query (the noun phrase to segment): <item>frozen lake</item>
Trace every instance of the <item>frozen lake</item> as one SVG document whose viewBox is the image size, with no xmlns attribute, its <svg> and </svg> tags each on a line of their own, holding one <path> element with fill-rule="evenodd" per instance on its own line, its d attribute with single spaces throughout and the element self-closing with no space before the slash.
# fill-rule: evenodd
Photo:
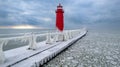
<svg viewBox="0 0 120 67">
<path fill-rule="evenodd" d="M 111 31 L 107 32 L 109 31 L 101 31 L 103 32 L 99 31 L 99 32 L 93 30 L 89 30 L 88 34 L 83 38 L 70 47 L 65 51 L 60 54 L 49 62 L 44 65 L 43 67 L 120 67 L 120 32 L 118 31 L 113 32 Z"/>
</svg>

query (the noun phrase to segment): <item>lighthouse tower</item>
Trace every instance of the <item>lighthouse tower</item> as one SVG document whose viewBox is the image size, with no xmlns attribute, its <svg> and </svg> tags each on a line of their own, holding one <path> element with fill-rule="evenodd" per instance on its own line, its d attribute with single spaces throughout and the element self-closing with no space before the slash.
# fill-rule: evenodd
<svg viewBox="0 0 120 67">
<path fill-rule="evenodd" d="M 64 11 L 60 3 L 57 7 L 57 10 L 55 11 L 56 15 L 56 27 L 58 31 L 57 33 L 56 31 L 56 35 L 53 40 L 54 42 L 63 41 L 64 41 L 64 36 L 62 30 L 63 32 L 64 26 L 64 14 L 63 16 Z M 52 42 L 50 33 L 49 35 L 48 33 L 46 43 L 49 44 L 53 43 Z"/>
<path fill-rule="evenodd" d="M 56 27 L 59 32 L 56 37 L 56 41 L 64 41 L 64 35 L 62 31 L 63 31 L 64 27 L 64 14 L 63 16 L 64 12 L 64 11 L 60 3 L 57 7 L 56 14 Z"/>
<path fill-rule="evenodd" d="M 63 16 L 64 11 L 60 3 L 57 7 L 56 14 L 56 28 L 60 31 L 62 32 L 64 28 L 64 14 Z"/>
</svg>

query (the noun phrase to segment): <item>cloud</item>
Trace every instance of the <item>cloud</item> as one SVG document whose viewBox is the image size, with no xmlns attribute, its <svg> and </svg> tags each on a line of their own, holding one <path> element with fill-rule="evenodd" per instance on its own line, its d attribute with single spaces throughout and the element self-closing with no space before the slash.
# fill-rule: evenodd
<svg viewBox="0 0 120 67">
<path fill-rule="evenodd" d="M 106 23 L 110 24 L 111 23 L 115 23 L 120 24 L 117 22 L 120 22 L 120 7 L 119 0 L 0 0 L 0 26 L 7 26 L 22 25 L 27 24 L 29 25 L 40 26 L 48 28 L 55 28 L 55 13 L 56 7 L 60 1 L 60 3 L 62 3 L 65 13 L 65 28 L 78 28 L 82 25 L 97 24 L 102 23 Z"/>
</svg>

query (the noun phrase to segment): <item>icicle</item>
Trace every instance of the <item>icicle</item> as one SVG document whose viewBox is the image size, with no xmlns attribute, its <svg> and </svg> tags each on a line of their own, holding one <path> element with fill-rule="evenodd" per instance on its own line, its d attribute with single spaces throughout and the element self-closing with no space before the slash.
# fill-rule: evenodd
<svg viewBox="0 0 120 67">
<path fill-rule="evenodd" d="M 31 34 L 25 33 L 22 39 L 21 38 L 21 42 L 27 42 L 29 39 L 29 35 Z"/>
<path fill-rule="evenodd" d="M 68 31 L 65 31 L 64 34 L 64 40 L 68 40 L 69 38 L 69 36 Z"/>
<path fill-rule="evenodd" d="M 72 37 L 71 31 L 69 31 L 69 39 L 73 38 Z"/>
<path fill-rule="evenodd" d="M 46 38 L 46 44 L 51 44 L 52 43 L 51 38 L 51 34 L 49 33 L 47 33 Z"/>
<path fill-rule="evenodd" d="M 64 41 L 64 37 L 62 32 L 59 32 L 58 35 L 58 41 Z"/>
<path fill-rule="evenodd" d="M 4 40 L 0 40 L 0 64 L 3 64 L 5 60 L 5 56 L 3 50 L 3 45 L 5 41 Z"/>
<path fill-rule="evenodd" d="M 8 44 L 9 40 L 4 40 L 4 45 L 6 46 Z"/>
<path fill-rule="evenodd" d="M 37 48 L 36 43 L 36 37 L 32 32 L 29 38 L 29 48 L 28 49 L 36 50 L 35 49 Z"/>
<path fill-rule="evenodd" d="M 64 40 L 67 40 L 67 31 L 65 31 L 64 34 Z"/>
<path fill-rule="evenodd" d="M 57 42 L 57 32 L 55 32 L 53 36 L 53 42 Z"/>
</svg>

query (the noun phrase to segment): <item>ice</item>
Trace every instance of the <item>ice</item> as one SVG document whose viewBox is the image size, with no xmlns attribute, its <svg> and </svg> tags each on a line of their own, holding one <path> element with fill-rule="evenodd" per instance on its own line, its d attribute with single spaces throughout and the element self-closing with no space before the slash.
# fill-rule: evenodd
<svg viewBox="0 0 120 67">
<path fill-rule="evenodd" d="M 11 66 L 12 64 L 12 67 L 21 67 L 22 64 L 22 67 L 27 67 L 25 66 L 29 67 L 33 66 L 34 67 L 39 67 L 41 63 L 42 64 L 45 63 L 60 52 L 62 51 L 69 46 L 75 41 L 80 38 L 87 33 L 86 32 L 85 30 L 81 30 L 81 32 L 80 32 L 77 30 L 72 30 L 70 31 L 71 35 L 71 38 L 66 41 L 65 39 L 65 41 L 61 41 L 61 35 L 60 38 L 60 42 L 55 42 L 51 45 L 52 44 L 46 44 L 46 41 L 40 42 L 41 43 L 36 43 L 36 40 L 37 36 L 40 36 L 38 35 L 34 35 L 32 32 L 30 35 L 26 35 L 18 37 L 5 38 L 3 42 L 2 41 L 0 45 L 7 44 L 4 42 L 8 42 L 7 41 L 12 39 L 13 40 L 18 40 L 23 41 L 23 42 L 28 40 L 29 41 L 29 45 L 27 46 L 25 46 L 9 50 L 4 52 L 5 53 L 5 57 L 5 62 L 0 65 L 5 66 L 9 66 L 9 65 Z M 69 63 L 68 64 L 69 67 L 71 63 L 75 63 L 72 65 L 73 67 L 76 66 L 78 63 L 78 61 L 74 60 L 71 59 L 75 59 L 73 58 L 75 57 L 71 56 L 72 57 L 68 56 L 68 60 L 73 60 Z M 4 55 L 2 51 L 1 53 L 2 55 L 0 55 L 0 56 Z M 75 52 L 75 50 L 72 50 L 72 52 Z M 59 59 L 58 62 L 60 62 Z M 31 49 L 33 50 L 28 50 Z M 64 36 L 64 33 L 63 34 Z"/>
<path fill-rule="evenodd" d="M 111 60 L 111 64 L 116 65 L 117 63 L 118 62 L 112 61 Z"/>
<path fill-rule="evenodd" d="M 67 66 L 65 65 L 69 65 L 69 67 L 74 67 L 73 65 L 77 64 L 77 66 L 75 67 L 120 67 L 120 33 L 115 33 L 117 34 L 111 33 L 99 32 L 99 33 L 97 32 L 89 31 L 87 35 L 83 38 L 74 44 L 64 52 L 59 55 L 54 59 L 49 62 L 42 67 L 51 67 L 57 66 L 54 64 L 61 65 L 62 63 L 62 67 Z M 71 59 L 72 56 L 75 59 Z M 76 63 L 72 62 L 74 63 L 71 62 L 74 61 L 78 63 Z M 65 61 L 60 61 L 60 60 L 64 60 Z M 57 62 L 58 61 L 60 62 Z M 51 65 L 52 63 L 52 66 Z"/>
<path fill-rule="evenodd" d="M 114 59 L 112 57 L 108 56 L 106 56 L 106 59 L 110 60 Z"/>
<path fill-rule="evenodd" d="M 67 57 L 68 60 L 72 60 L 74 58 L 72 57 Z"/>
</svg>

